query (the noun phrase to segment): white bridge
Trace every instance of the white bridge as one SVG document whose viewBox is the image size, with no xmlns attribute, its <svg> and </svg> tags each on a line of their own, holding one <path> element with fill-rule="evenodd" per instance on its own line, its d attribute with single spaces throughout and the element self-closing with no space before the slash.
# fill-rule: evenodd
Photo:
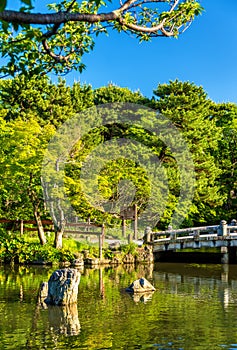
<svg viewBox="0 0 237 350">
<path fill-rule="evenodd" d="M 229 226 L 226 221 L 222 219 L 220 225 L 210 226 L 196 227 L 181 229 L 174 230 L 170 227 L 167 231 L 152 232 L 150 228 L 147 228 L 145 232 L 145 237 L 146 241 L 153 245 L 153 253 L 155 254 L 160 252 L 173 251 L 188 249 L 213 248 L 220 248 L 220 252 L 226 256 L 223 262 L 228 262 L 228 254 L 231 248 L 237 247 L 237 227 L 236 220 L 232 220 L 231 224 Z"/>
</svg>

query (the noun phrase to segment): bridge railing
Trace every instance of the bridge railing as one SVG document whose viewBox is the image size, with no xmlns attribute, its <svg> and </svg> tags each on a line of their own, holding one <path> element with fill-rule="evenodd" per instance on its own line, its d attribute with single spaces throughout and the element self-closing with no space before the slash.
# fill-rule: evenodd
<svg viewBox="0 0 237 350">
<path fill-rule="evenodd" d="M 226 221 L 223 219 L 219 225 L 207 226 L 195 227 L 179 229 L 172 229 L 170 226 L 168 230 L 162 231 L 154 232 L 148 227 L 146 228 L 144 238 L 145 242 L 164 243 L 170 241 L 192 240 L 211 239 L 221 239 L 221 235 L 225 239 L 229 237 L 233 238 L 233 237 L 237 236 L 237 224 L 236 220 L 232 220 L 231 224 L 228 225 Z"/>
</svg>

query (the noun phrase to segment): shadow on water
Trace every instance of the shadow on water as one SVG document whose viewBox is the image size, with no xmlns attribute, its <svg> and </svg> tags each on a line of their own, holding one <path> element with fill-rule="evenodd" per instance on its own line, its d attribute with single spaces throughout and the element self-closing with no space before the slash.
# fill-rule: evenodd
<svg viewBox="0 0 237 350">
<path fill-rule="evenodd" d="M 224 279 L 233 280 L 237 280 L 237 265 L 223 264 L 210 264 L 204 263 L 206 264 L 190 263 L 154 263 L 154 273 L 160 272 L 161 273 L 170 273 L 174 274 L 178 276 L 188 276 L 209 278 Z"/>
</svg>

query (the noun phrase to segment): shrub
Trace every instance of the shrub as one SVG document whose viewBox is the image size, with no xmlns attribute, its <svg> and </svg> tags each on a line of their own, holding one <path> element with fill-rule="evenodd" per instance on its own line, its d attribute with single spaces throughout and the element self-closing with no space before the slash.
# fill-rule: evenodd
<svg viewBox="0 0 237 350">
<path fill-rule="evenodd" d="M 129 253 L 135 256 L 136 254 L 137 256 L 137 245 L 133 242 L 130 243 L 125 245 L 121 245 L 120 249 L 122 253 L 123 251 L 124 255 L 129 254 Z"/>
</svg>

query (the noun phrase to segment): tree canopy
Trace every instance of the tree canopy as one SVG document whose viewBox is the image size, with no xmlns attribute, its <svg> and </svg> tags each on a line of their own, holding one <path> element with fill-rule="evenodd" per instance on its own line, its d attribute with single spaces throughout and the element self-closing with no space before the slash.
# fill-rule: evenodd
<svg viewBox="0 0 237 350">
<path fill-rule="evenodd" d="M 0 81 L 0 116 L 1 120 L 0 137 L 0 170 L 1 175 L 0 194 L 0 213 L 2 217 L 13 218 L 32 219 L 36 217 L 48 218 L 49 213 L 45 209 L 41 184 L 41 168 L 45 150 L 56 128 L 63 124 L 76 113 L 97 105 L 118 101 L 135 103 L 138 107 L 149 106 L 169 119 L 182 135 L 189 147 L 195 169 L 196 185 L 192 204 L 188 212 L 180 210 L 180 215 L 185 216 L 184 226 L 200 225 L 200 223 L 215 224 L 222 219 L 233 220 L 236 209 L 237 178 L 236 165 L 236 136 L 237 106 L 232 104 L 216 104 L 209 99 L 203 88 L 188 82 L 175 81 L 160 85 L 154 90 L 154 97 L 148 100 L 138 92 L 112 85 L 94 90 L 90 86 L 77 83 L 70 87 L 62 80 L 53 85 L 46 76 L 26 80 L 22 77 Z M 96 208 L 87 199 L 79 182 L 85 161 L 101 144 L 110 145 L 103 153 L 110 152 L 112 144 L 107 142 L 121 138 L 142 144 L 158 157 L 167 178 L 167 183 L 157 181 L 158 186 L 163 185 L 168 188 L 165 211 L 158 224 L 159 229 L 167 227 L 177 207 L 181 189 L 179 166 L 170 148 L 159 136 L 133 124 L 114 123 L 100 126 L 91 130 L 73 147 L 68 155 L 68 163 L 65 168 L 64 184 L 69 198 L 78 215 L 84 219 L 88 218 L 111 225 L 121 224 L 119 218 Z M 133 185 L 136 191 L 134 202 L 138 207 L 138 212 L 142 213 L 150 196 L 151 185 L 147 179 L 147 174 L 144 168 L 135 163 L 132 157 L 125 158 L 117 156 L 102 167 L 98 175 L 98 188 L 106 203 L 120 197 L 119 182 L 128 179 Z M 158 121 L 144 114 L 144 122 L 151 127 Z M 130 145 L 130 152 L 133 153 L 133 149 Z"/>
<path fill-rule="evenodd" d="M 199 2 L 194 0 L 127 0 L 122 2 L 98 0 L 94 1 L 90 0 L 85 1 L 67 0 L 56 1 L 47 5 L 48 13 L 39 13 L 35 11 L 34 4 L 37 10 L 37 1 L 21 0 L 22 7 L 11 9 L 8 0 L 2 0 L 0 6 L 0 52 L 6 63 L 0 69 L 3 76 L 21 74 L 36 74 L 52 72 L 59 74 L 64 74 L 72 70 L 82 71 L 85 67 L 81 57 L 93 49 L 96 36 L 102 33 L 107 34 L 111 28 L 119 32 L 126 32 L 132 34 L 142 41 L 162 36 L 169 37 L 176 37 L 187 29 L 195 18 L 203 11 Z"/>
</svg>

